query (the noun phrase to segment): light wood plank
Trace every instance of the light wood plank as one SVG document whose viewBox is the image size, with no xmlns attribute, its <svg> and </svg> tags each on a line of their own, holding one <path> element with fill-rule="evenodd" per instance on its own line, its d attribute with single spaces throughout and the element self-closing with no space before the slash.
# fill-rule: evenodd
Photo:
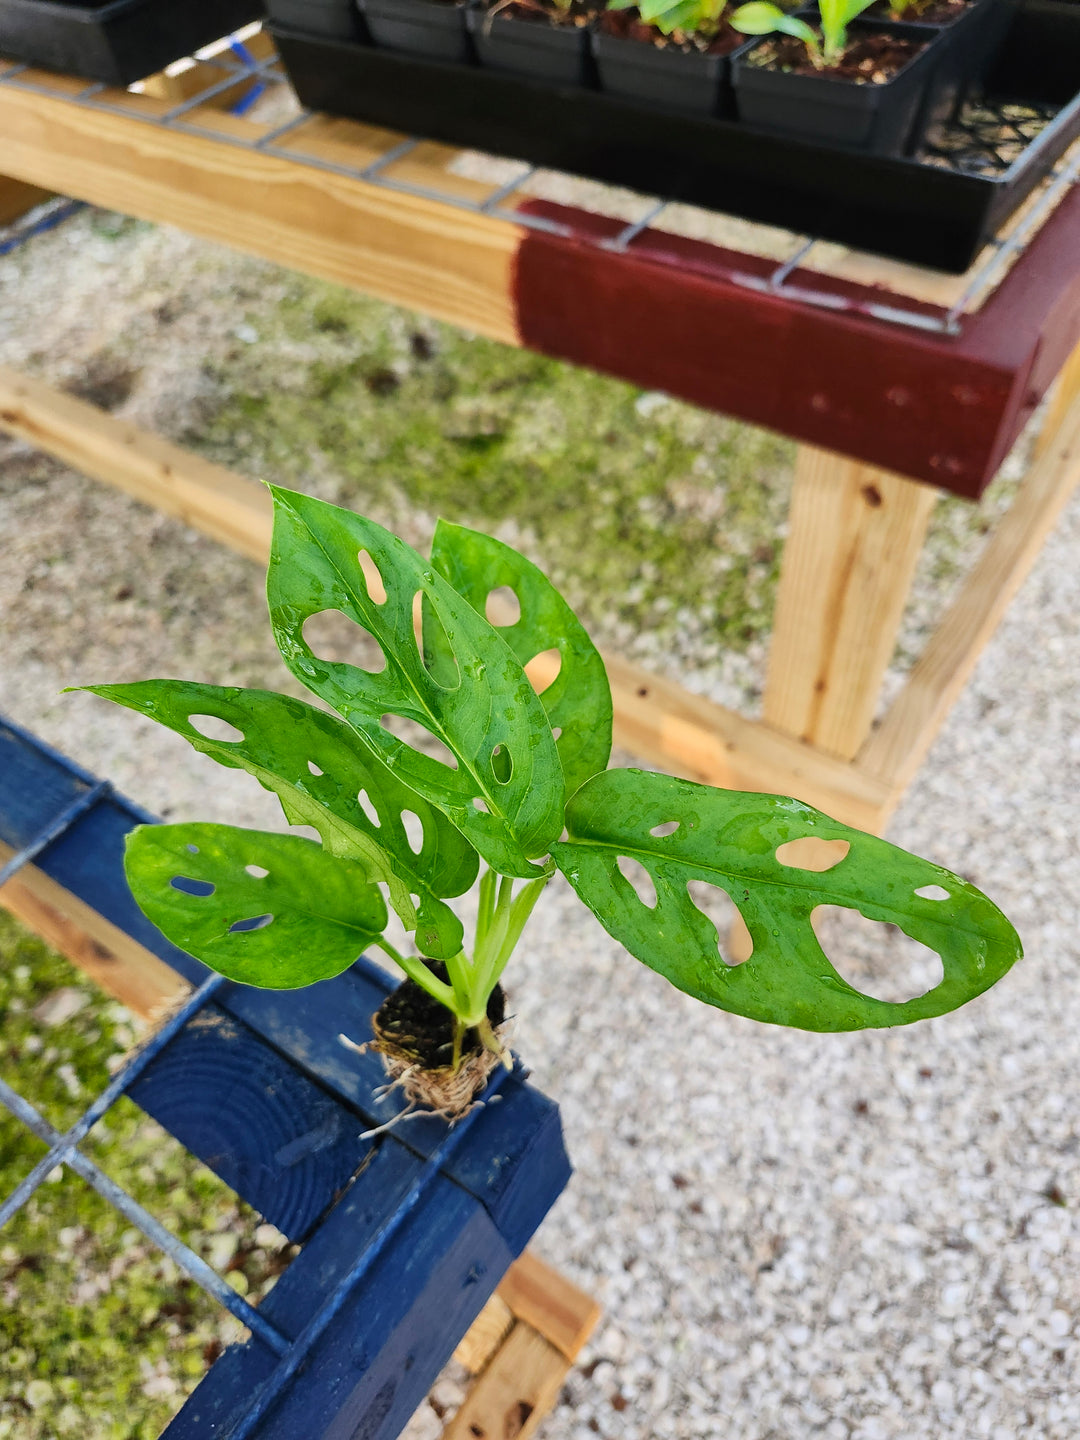
<svg viewBox="0 0 1080 1440">
<path fill-rule="evenodd" d="M 98 985 L 141 1017 L 154 1020 L 191 988 L 174 970 L 35 866 L 27 865 L 0 890 L 0 905 L 72 962 Z M 12 856 L 12 848 L 0 841 L 0 866 Z"/>
<path fill-rule="evenodd" d="M 273 506 L 264 487 L 34 379 L 0 365 L 0 426 L 75 468 L 173 516 L 264 564 L 269 554 Z"/>
<path fill-rule="evenodd" d="M 55 94 L 31 93 L 12 86 L 0 86 L 0 129 L 5 173 L 152 221 L 174 224 L 194 234 L 425 312 L 510 343 L 519 343 L 510 280 L 523 229 L 511 222 L 385 188 L 208 137 L 138 123 L 136 116 L 157 117 L 168 108 L 169 101 L 118 91 L 107 97 L 129 115 L 72 105 L 65 97 L 64 77 L 42 76 L 42 84 Z M 261 129 L 238 117 L 221 115 L 221 124 L 255 140 Z M 432 165 L 429 178 L 437 188 L 443 175 Z"/>
<path fill-rule="evenodd" d="M 888 786 L 842 759 L 689 692 L 675 682 L 651 675 L 617 656 L 605 655 L 615 708 L 616 742 L 638 757 L 690 779 L 715 786 L 795 796 L 858 828 L 875 831 L 894 800 Z"/>
<path fill-rule="evenodd" d="M 850 824 L 874 831 L 893 799 L 887 786 L 843 761 L 688 692 L 679 685 L 647 673 L 618 656 L 604 656 L 612 686 L 618 742 L 636 756 L 703 783 L 795 795 Z M 268 559 L 272 524 L 271 502 L 264 487 L 33 379 L 0 366 L 0 426 L 76 468 L 174 516 L 263 564 Z M 542 656 L 528 670 L 540 689 L 549 677 Z"/>
<path fill-rule="evenodd" d="M 1032 458 L 1033 463 L 1042 457 L 1059 439 L 1070 412 L 1080 394 L 1080 343 L 1070 356 L 1050 391 L 1045 414 L 1038 434 L 1033 445 Z"/>
<path fill-rule="evenodd" d="M 493 1361 L 472 1385 L 464 1403 L 443 1432 L 443 1440 L 528 1440 L 555 1403 L 571 1364 L 561 1352 L 527 1324 L 518 1322 Z"/>
<path fill-rule="evenodd" d="M 496 1292 L 516 1318 L 538 1332 L 569 1361 L 575 1360 L 594 1329 L 603 1310 L 595 1299 L 531 1252 L 526 1251 L 508 1270 Z"/>
<path fill-rule="evenodd" d="M 799 450 L 764 700 L 764 719 L 777 729 L 846 759 L 852 759 L 869 733 L 884 672 L 893 653 L 897 631 L 936 494 L 932 488 L 831 453 L 803 445 Z"/>
<path fill-rule="evenodd" d="M 0 174 L 0 226 L 9 225 L 30 210 L 52 197 L 53 192 Z"/>
<path fill-rule="evenodd" d="M 860 753 L 859 764 L 862 771 L 878 777 L 897 794 L 901 794 L 915 774 L 949 710 L 962 691 L 982 651 L 1036 559 L 1046 539 L 1080 480 L 1080 349 L 1069 362 L 1051 406 L 1045 441 L 1010 509 L 1001 522 L 882 723 Z"/>
<path fill-rule="evenodd" d="M 482 1373 L 504 1342 L 515 1324 L 514 1315 L 497 1291 L 488 1301 L 454 1352 L 453 1359 L 474 1375 Z"/>
</svg>

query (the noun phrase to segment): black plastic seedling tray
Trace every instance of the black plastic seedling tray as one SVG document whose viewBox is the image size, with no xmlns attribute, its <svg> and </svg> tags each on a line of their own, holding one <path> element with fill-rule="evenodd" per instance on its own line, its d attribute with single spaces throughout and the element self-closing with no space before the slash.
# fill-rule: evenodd
<svg viewBox="0 0 1080 1440">
<path fill-rule="evenodd" d="M 0 0 L 0 56 L 121 87 L 132 83 L 263 16 L 263 0 L 97 0 L 63 3 L 58 0 Z"/>
<path fill-rule="evenodd" d="M 1012 69 L 1011 56 L 1031 54 L 1030 19 L 1020 10 L 985 89 L 987 101 L 1007 126 L 1014 121 L 1037 130 L 1010 102 L 1021 101 L 1048 119 L 1040 134 L 1008 161 L 994 159 L 972 124 L 970 146 L 961 132 L 948 153 L 910 158 L 881 157 L 765 135 L 737 122 L 666 111 L 584 88 L 561 87 L 474 66 L 442 64 L 360 44 L 335 42 L 272 25 L 274 36 L 302 105 L 320 110 L 737 215 L 938 269 L 961 273 L 1080 134 L 1080 4 L 1044 3 L 1038 15 L 1038 43 L 1058 55 L 1051 75 L 1028 63 Z"/>
</svg>

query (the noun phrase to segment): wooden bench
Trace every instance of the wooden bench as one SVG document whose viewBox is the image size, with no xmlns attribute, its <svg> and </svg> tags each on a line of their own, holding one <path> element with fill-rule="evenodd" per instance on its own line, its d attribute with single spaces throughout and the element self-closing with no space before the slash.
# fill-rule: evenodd
<svg viewBox="0 0 1080 1440">
<path fill-rule="evenodd" d="M 362 1434 L 372 1440 L 396 1437 L 454 1350 L 479 1376 L 450 1432 L 472 1437 L 526 1434 L 537 1424 L 598 1317 L 595 1302 L 522 1250 L 570 1176 L 557 1109 L 516 1071 L 459 1127 L 425 1116 L 371 1138 L 402 1106 L 394 1095 L 375 1098 L 385 1082 L 380 1061 L 342 1046 L 341 1031 L 361 1041 L 391 981 L 363 958 L 341 976 L 301 992 L 270 992 L 224 983 L 190 1015 L 123 1091 L 302 1250 L 256 1312 L 282 1343 L 257 1335 L 227 1349 L 168 1428 L 169 1440 Z M 0 890 L 0 900 L 142 1014 L 164 1020 L 202 986 L 210 972 L 165 941 L 135 906 L 121 869 L 124 836 L 150 817 L 14 725 L 0 721 L 0 865 L 6 864 L 58 817 L 82 803 L 82 811 Z"/>
</svg>

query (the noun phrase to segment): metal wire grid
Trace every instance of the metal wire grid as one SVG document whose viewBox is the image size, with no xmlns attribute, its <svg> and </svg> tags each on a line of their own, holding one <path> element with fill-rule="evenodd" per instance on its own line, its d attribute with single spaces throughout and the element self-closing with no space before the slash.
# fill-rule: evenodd
<svg viewBox="0 0 1080 1440">
<path fill-rule="evenodd" d="M 298 1334 L 289 1336 L 263 1318 L 257 1310 L 231 1288 L 218 1273 L 117 1184 L 78 1148 L 98 1121 L 203 1006 L 228 983 L 219 975 L 210 975 L 163 1025 L 128 1059 L 109 1084 L 66 1133 L 59 1132 L 21 1095 L 0 1078 L 0 1103 L 50 1148 L 0 1206 L 1 1229 L 58 1166 L 69 1166 L 215 1300 L 244 1325 L 255 1340 L 269 1350 L 277 1360 L 263 1385 L 251 1398 L 249 1407 L 219 1440 L 247 1440 L 281 1394 L 352 1293 L 412 1211 L 471 1126 L 480 1107 L 467 1114 L 447 1134 L 418 1171 L 405 1196 L 344 1273 L 327 1299 Z M 67 832 L 113 790 L 107 781 L 90 787 L 62 811 L 0 869 L 0 886 Z M 507 1073 L 500 1067 L 484 1095 L 485 1103 L 494 1096 Z"/>
<path fill-rule="evenodd" d="M 511 208 L 504 203 L 536 175 L 538 167 L 530 166 L 478 202 L 435 186 L 402 179 L 388 172 L 422 143 L 421 137 L 408 137 L 365 166 L 352 166 L 303 153 L 281 143 L 315 117 L 305 109 L 259 136 L 248 140 L 200 124 L 190 116 L 201 106 L 247 78 L 265 87 L 287 83 L 277 55 L 260 60 L 218 53 L 200 62 L 223 70 L 222 78 L 159 115 L 144 114 L 104 98 L 109 87 L 94 82 L 70 97 L 72 103 L 209 138 L 221 143 L 264 152 L 299 164 L 473 212 L 495 216 L 532 229 L 582 239 L 573 229 L 548 218 Z M 958 300 L 946 312 L 928 313 L 925 307 L 907 308 L 901 301 L 886 303 L 815 288 L 797 271 L 821 237 L 795 236 L 795 251 L 767 275 L 733 265 L 724 272 L 731 283 L 811 307 L 863 315 L 881 323 L 956 336 L 974 303 L 993 289 L 1070 187 L 1080 182 L 1080 146 L 1051 172 L 1038 199 L 1008 237 L 994 237 Z M 1054 117 L 1054 108 L 980 104 L 966 106 L 954 122 L 942 131 L 919 159 L 968 173 L 1004 173 Z M 643 216 L 625 225 L 616 236 L 590 242 L 622 254 L 676 202 L 657 199 Z M 28 78 L 32 67 L 18 63 L 0 74 L 0 83 L 55 97 L 58 92 Z"/>
</svg>

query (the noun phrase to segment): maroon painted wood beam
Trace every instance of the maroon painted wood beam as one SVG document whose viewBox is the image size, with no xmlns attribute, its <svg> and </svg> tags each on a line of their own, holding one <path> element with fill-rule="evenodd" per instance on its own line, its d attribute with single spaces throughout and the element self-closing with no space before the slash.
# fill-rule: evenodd
<svg viewBox="0 0 1080 1440">
<path fill-rule="evenodd" d="M 981 494 L 1080 337 L 1080 191 L 1078 186 L 1067 194 L 998 288 L 955 336 L 885 323 L 851 308 L 830 310 L 739 284 L 732 272 L 768 277 L 776 263 L 648 229 L 621 254 L 596 244 L 620 233 L 622 223 L 545 201 L 526 201 L 522 210 L 558 222 L 570 235 L 530 230 L 517 253 L 514 284 L 521 343 L 542 353 L 593 368 L 973 499 Z M 888 292 L 809 272 L 791 278 L 841 298 L 850 307 L 893 300 Z M 925 304 L 923 313 L 942 315 L 942 310 Z"/>
</svg>

